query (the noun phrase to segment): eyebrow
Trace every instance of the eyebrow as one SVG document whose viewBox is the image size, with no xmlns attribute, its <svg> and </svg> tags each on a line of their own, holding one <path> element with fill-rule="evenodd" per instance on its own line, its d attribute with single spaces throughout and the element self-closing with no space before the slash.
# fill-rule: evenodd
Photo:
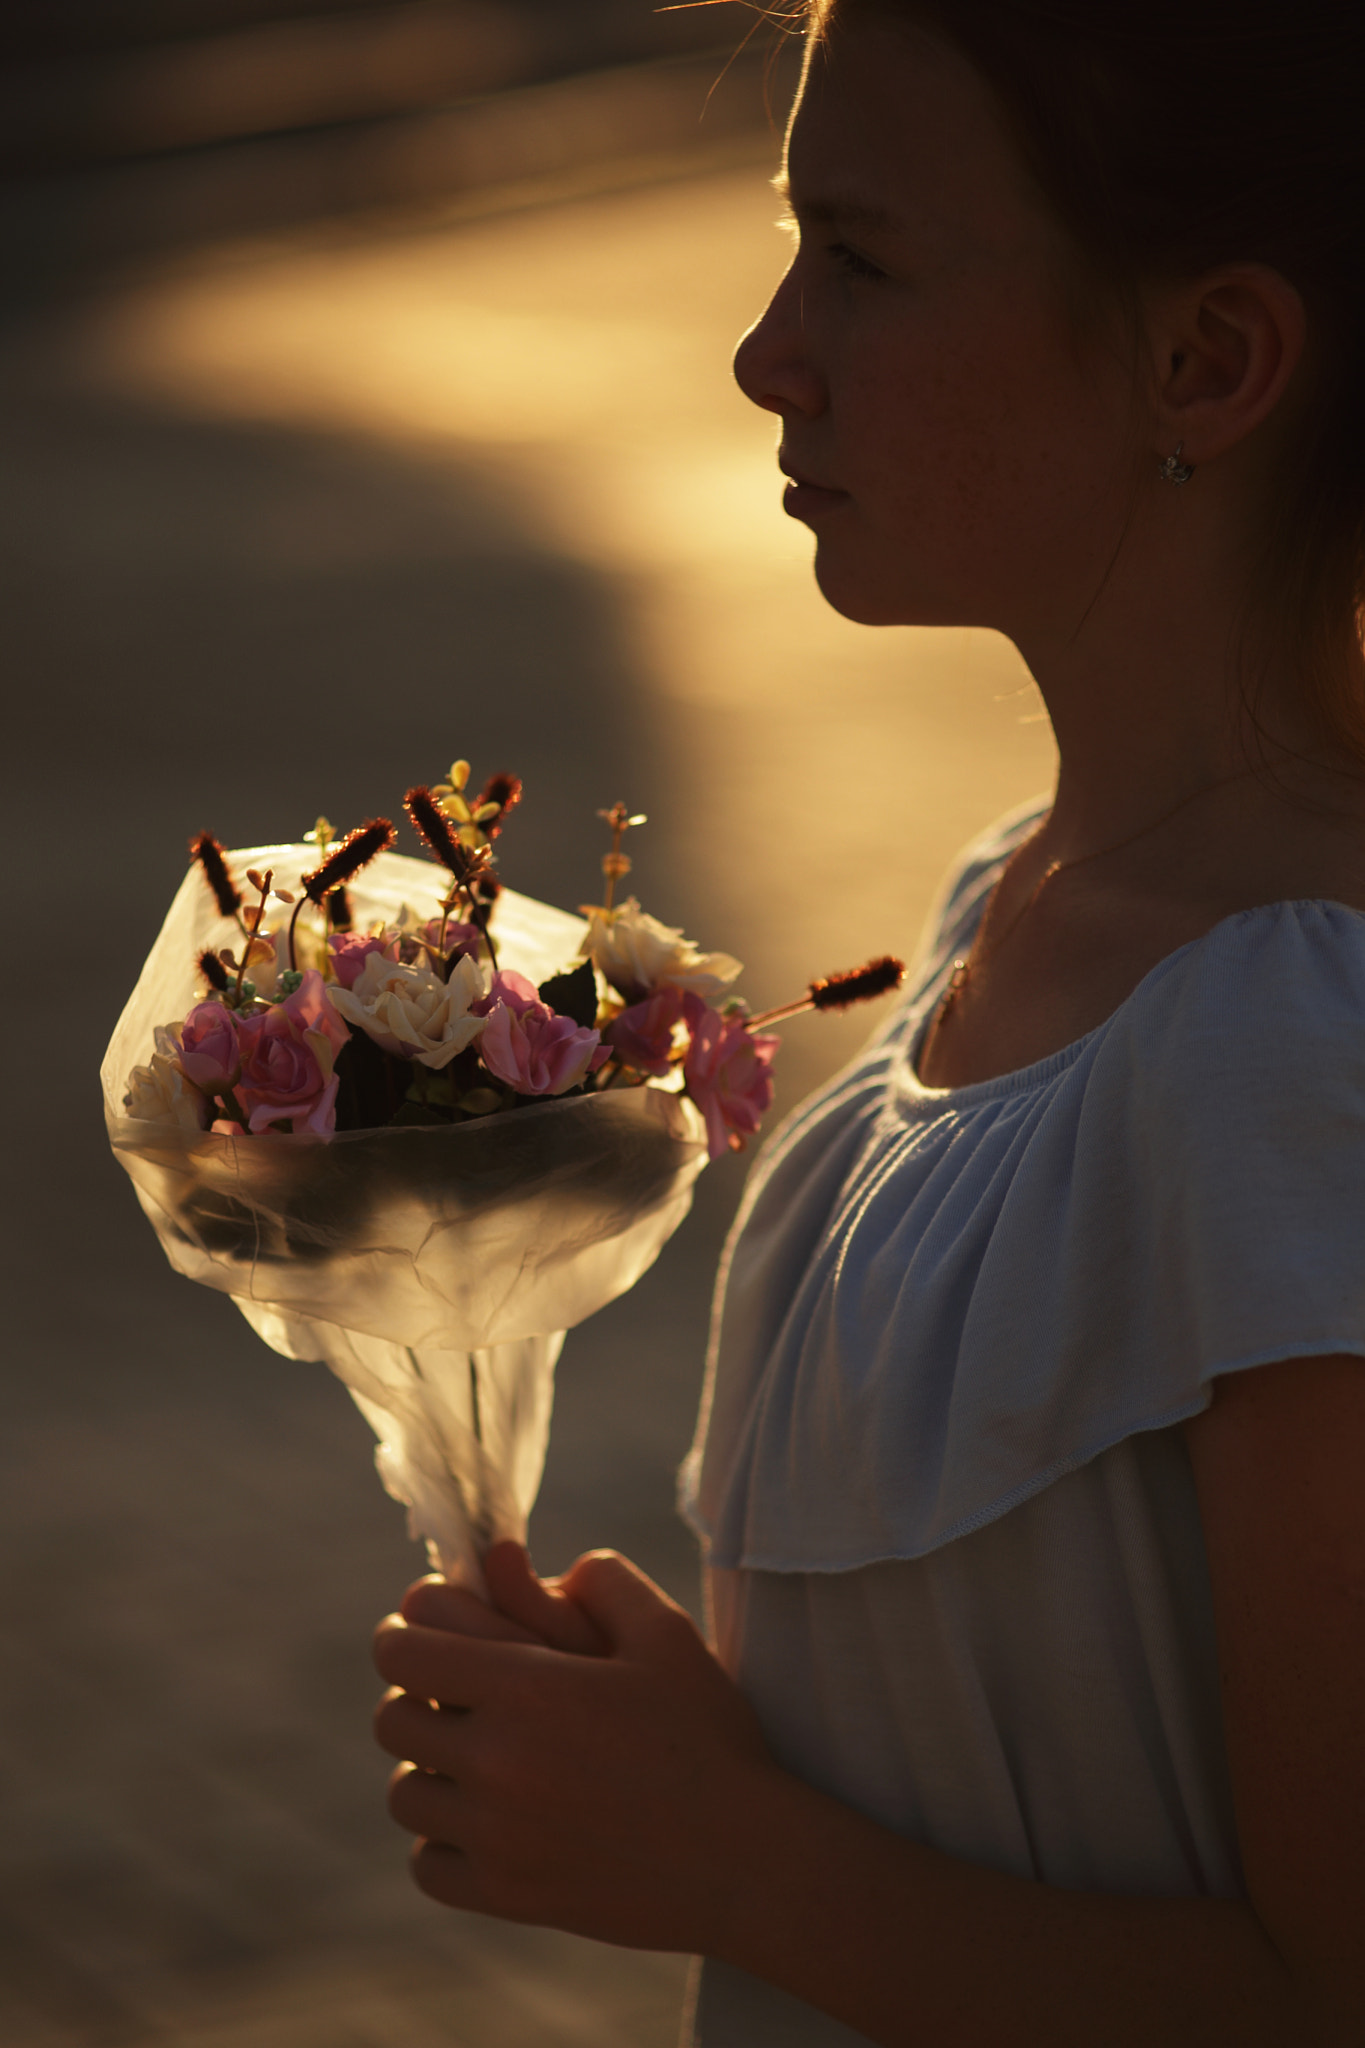
<svg viewBox="0 0 1365 2048">
<path fill-rule="evenodd" d="M 895 229 L 903 225 L 897 216 L 883 206 L 854 198 L 836 195 L 802 200 L 799 204 L 793 197 L 790 181 L 785 173 L 780 173 L 771 180 L 774 191 L 794 215 L 819 223 L 846 222 L 866 227 Z"/>
</svg>

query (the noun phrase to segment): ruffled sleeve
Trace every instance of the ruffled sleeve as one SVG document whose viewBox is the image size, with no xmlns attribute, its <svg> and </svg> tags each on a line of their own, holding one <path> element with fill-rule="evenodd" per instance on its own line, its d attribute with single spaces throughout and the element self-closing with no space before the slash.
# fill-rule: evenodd
<svg viewBox="0 0 1365 2048">
<path fill-rule="evenodd" d="M 1339 904 L 1298 901 L 1234 917 L 1176 962 L 1150 1000 L 1135 1005 L 1126 1033 L 1133 1076 L 1131 1135 L 1136 1175 L 1145 1198 L 1132 1216 L 1152 1272 L 1162 1276 L 1162 1305 L 1154 1333 L 1179 1344 L 1202 1388 L 1216 1374 L 1292 1356 L 1365 1351 L 1365 916 Z"/>
<path fill-rule="evenodd" d="M 688 1508 L 719 1566 L 824 1572 L 923 1554 L 992 1519 L 1134 1432 L 1163 1428 L 1200 1411 L 1215 1376 L 1294 1356 L 1365 1352 L 1365 916 L 1335 903 L 1292 902 L 1237 914 L 1160 964 L 1103 1027 L 1038 1066 L 966 1089 L 920 1089 L 901 1033 L 787 1135 L 761 1179 L 730 1259 L 714 1357 L 711 1429 L 690 1476 Z"/>
</svg>

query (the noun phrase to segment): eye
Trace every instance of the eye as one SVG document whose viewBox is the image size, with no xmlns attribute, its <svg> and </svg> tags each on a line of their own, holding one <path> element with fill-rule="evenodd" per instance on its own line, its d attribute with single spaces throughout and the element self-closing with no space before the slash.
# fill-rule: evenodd
<svg viewBox="0 0 1365 2048">
<path fill-rule="evenodd" d="M 865 281 L 883 280 L 886 273 L 857 251 L 842 243 L 835 243 L 829 246 L 828 254 L 847 277 Z"/>
<path fill-rule="evenodd" d="M 849 280 L 868 281 L 883 280 L 887 274 L 878 266 L 855 249 L 839 241 L 813 242 L 812 246 Z M 780 230 L 791 238 L 799 250 L 802 244 L 803 232 L 800 220 L 790 205 L 784 203 L 783 210 L 776 223 Z"/>
</svg>

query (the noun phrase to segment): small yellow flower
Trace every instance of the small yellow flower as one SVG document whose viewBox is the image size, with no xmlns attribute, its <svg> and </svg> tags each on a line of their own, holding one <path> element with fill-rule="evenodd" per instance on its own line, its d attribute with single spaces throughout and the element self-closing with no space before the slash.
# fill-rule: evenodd
<svg viewBox="0 0 1365 2048">
<path fill-rule="evenodd" d="M 457 760 L 451 764 L 446 781 L 432 785 L 432 793 L 443 812 L 455 825 L 457 838 L 468 850 L 477 851 L 490 843 L 480 826 L 498 816 L 501 806 L 496 803 L 471 803 L 464 795 L 471 771 L 469 761 Z"/>
</svg>

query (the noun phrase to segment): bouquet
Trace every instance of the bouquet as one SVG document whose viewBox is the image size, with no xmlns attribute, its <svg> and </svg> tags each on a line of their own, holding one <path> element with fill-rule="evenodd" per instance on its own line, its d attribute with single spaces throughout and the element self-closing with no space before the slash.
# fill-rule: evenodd
<svg viewBox="0 0 1365 2048">
<path fill-rule="evenodd" d="M 706 954 L 615 891 L 632 866 L 622 842 L 644 820 L 619 803 L 601 814 L 612 833 L 602 902 L 573 917 L 502 886 L 493 847 L 522 795 L 516 777 L 495 775 L 475 797 L 462 760 L 443 783 L 409 789 L 404 805 L 428 859 L 396 854 L 394 824 L 378 817 L 340 838 L 324 818 L 298 844 L 228 852 L 207 832 L 191 842 L 192 863 L 111 1040 L 101 1073 L 110 1142 L 176 1271 L 230 1294 L 255 1330 L 282 1355 L 325 1362 L 346 1385 L 378 1437 L 377 1468 L 440 1571 L 480 1591 L 483 1551 L 501 1538 L 523 1539 L 547 1450 L 555 1364 L 567 1330 L 635 1284 L 688 1211 L 694 1181 L 706 1162 L 753 1136 L 772 1100 L 773 1020 L 806 1008 L 841 1008 L 898 985 L 904 968 L 890 957 L 811 985 L 799 1000 L 756 1018 L 729 992 L 741 965 L 725 953 Z"/>
</svg>

